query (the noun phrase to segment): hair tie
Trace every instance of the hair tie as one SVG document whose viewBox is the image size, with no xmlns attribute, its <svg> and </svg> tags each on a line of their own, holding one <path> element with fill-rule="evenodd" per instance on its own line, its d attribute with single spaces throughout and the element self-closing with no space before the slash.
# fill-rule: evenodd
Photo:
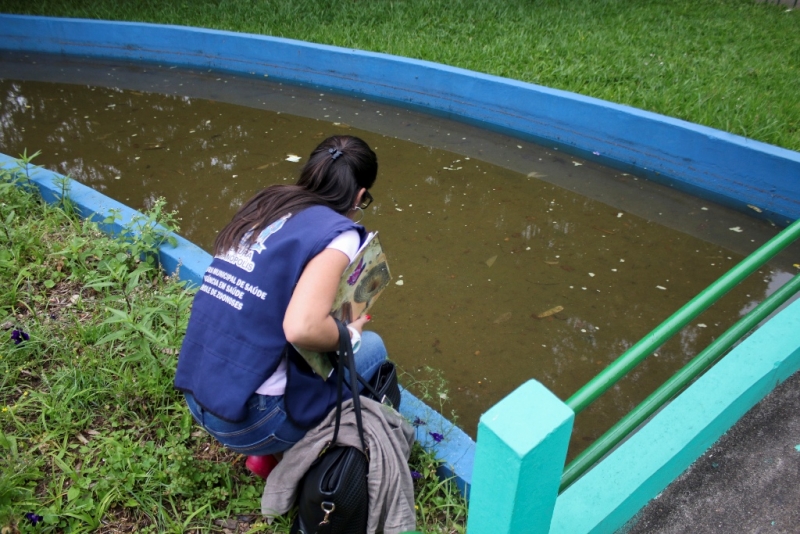
<svg viewBox="0 0 800 534">
<path fill-rule="evenodd" d="M 331 154 L 332 160 L 334 160 L 334 161 L 344 153 L 340 150 L 332 148 L 331 148 L 327 151 Z"/>
</svg>

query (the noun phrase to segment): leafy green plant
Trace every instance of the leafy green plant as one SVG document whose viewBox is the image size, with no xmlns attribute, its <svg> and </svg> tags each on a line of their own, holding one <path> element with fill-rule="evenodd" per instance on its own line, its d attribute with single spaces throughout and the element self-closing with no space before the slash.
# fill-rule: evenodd
<svg viewBox="0 0 800 534">
<path fill-rule="evenodd" d="M 438 473 L 441 463 L 436 457 L 434 450 L 426 450 L 417 441 L 413 447 L 409 463 L 415 487 L 417 521 L 418 525 L 417 529 L 423 532 L 433 532 L 464 533 L 467 514 L 467 501 L 460 493 L 454 481 L 450 478 L 440 478 Z"/>
</svg>

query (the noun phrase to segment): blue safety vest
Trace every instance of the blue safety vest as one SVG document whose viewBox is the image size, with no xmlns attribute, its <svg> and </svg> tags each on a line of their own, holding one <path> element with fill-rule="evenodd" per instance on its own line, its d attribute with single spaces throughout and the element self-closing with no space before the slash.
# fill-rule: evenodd
<svg viewBox="0 0 800 534">
<path fill-rule="evenodd" d="M 203 282 L 194 299 L 190 319 L 179 357 L 174 385 L 179 390 L 191 393 L 203 408 L 220 418 L 233 422 L 246 418 L 246 403 L 259 386 L 275 372 L 288 345 L 287 386 L 284 401 L 289 417 L 298 425 L 308 429 L 318 423 L 336 403 L 336 374 L 323 382 L 287 342 L 283 330 L 284 316 L 294 289 L 307 263 L 324 249 L 337 236 L 346 230 L 357 229 L 364 240 L 364 229 L 343 216 L 324 206 L 314 206 L 279 219 L 263 230 L 249 248 L 241 248 L 216 256 L 204 274 Z"/>
</svg>

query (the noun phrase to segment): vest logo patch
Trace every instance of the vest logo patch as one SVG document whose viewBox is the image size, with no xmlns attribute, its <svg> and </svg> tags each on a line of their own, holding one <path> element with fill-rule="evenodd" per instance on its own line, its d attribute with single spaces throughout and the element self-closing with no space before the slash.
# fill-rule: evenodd
<svg viewBox="0 0 800 534">
<path fill-rule="evenodd" d="M 253 254 L 262 252 L 266 249 L 265 242 L 269 236 L 273 235 L 283 227 L 285 223 L 292 214 L 290 213 L 271 224 L 261 231 L 253 244 L 247 247 L 247 243 L 251 237 L 253 232 L 249 231 L 243 236 L 239 246 L 236 250 L 232 249 L 223 254 L 214 257 L 234 265 L 248 272 L 253 272 L 255 265 L 253 258 Z"/>
</svg>

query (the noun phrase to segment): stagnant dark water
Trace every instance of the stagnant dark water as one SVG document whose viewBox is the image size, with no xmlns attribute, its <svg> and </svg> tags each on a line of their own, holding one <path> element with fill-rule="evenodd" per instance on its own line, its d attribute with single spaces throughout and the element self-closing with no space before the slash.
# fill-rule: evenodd
<svg viewBox="0 0 800 534">
<path fill-rule="evenodd" d="M 42 149 L 38 164 L 70 176 L 137 209 L 147 208 L 160 195 L 181 215 L 183 235 L 208 251 L 216 233 L 245 200 L 265 185 L 293 181 L 310 151 L 325 137 L 342 132 L 367 139 L 381 162 L 373 203 L 362 223 L 380 234 L 395 281 L 376 304 L 372 326 L 384 339 L 392 357 L 407 374 L 402 381 L 431 396 L 429 403 L 449 416 L 454 409 L 461 427 L 474 436 L 479 415 L 526 380 L 535 377 L 563 400 L 777 230 L 751 218 L 555 150 L 451 121 L 356 98 L 264 80 L 226 77 L 214 72 L 181 71 L 167 67 L 118 65 L 0 54 L 0 152 L 13 155 Z M 577 419 L 570 455 L 584 448 L 748 310 L 792 275 L 789 258 L 752 276 L 675 337 Z M 441 391 L 425 367 L 440 371 L 449 386 Z M 301 156 L 300 162 L 287 161 L 289 155 Z"/>
</svg>

